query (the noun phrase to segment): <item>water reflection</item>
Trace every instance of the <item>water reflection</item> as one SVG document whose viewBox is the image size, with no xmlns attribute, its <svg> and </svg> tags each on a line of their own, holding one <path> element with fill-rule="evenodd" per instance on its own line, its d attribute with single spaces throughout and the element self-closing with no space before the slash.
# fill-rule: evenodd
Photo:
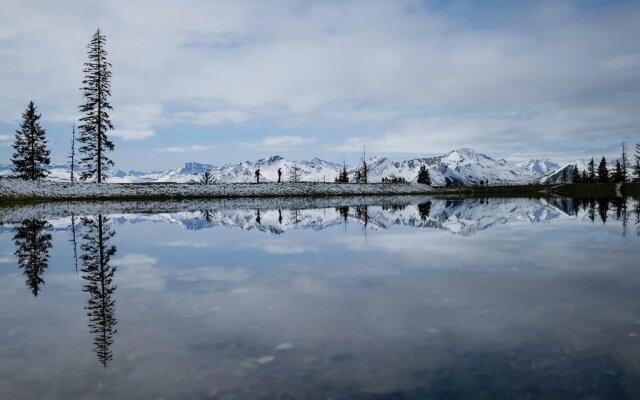
<svg viewBox="0 0 640 400">
<path fill-rule="evenodd" d="M 26 302 L 14 293 L 32 298 L 15 267 L 0 270 L 0 323 L 0 385 L 11 399 L 22 386 L 17 370 L 36 371 L 59 365 L 60 377 L 45 376 L 38 379 L 58 384 L 50 391 L 29 388 L 29 394 L 57 393 L 51 398 L 149 398 L 429 398 L 632 398 L 638 393 L 640 345 L 638 250 L 634 229 L 640 234 L 640 199 L 449 199 L 421 198 L 408 200 L 385 199 L 361 204 L 339 200 L 306 205 L 298 200 L 251 203 L 204 201 L 172 205 L 168 203 L 85 203 L 0 210 L 0 237 L 8 237 L 0 255 L 13 253 L 37 301 Z M 75 263 L 81 272 L 81 285 L 70 271 Z M 90 383 L 100 381 L 100 389 Z"/>
<path fill-rule="evenodd" d="M 24 219 L 16 229 L 13 239 L 17 248 L 14 254 L 17 259 L 18 265 L 23 271 L 26 278 L 26 286 L 30 289 L 34 296 L 38 295 L 44 283 L 43 275 L 45 270 L 48 266 L 49 258 L 49 251 L 52 246 L 51 242 L 52 236 L 47 230 L 52 227 L 47 221 L 39 219 Z"/>
<path fill-rule="evenodd" d="M 113 357 L 111 349 L 113 342 L 113 336 L 116 332 L 115 301 L 112 297 L 116 289 L 113 280 L 117 267 L 110 265 L 111 258 L 116 254 L 116 246 L 109 244 L 110 239 L 115 235 L 115 231 L 110 228 L 108 218 L 101 215 L 93 217 L 83 217 L 81 221 L 85 231 L 82 237 L 83 242 L 81 246 L 83 253 L 81 257 L 83 266 L 82 271 L 82 278 L 86 281 L 82 290 L 90 295 L 86 307 L 90 332 L 94 334 L 93 349 L 96 353 L 100 362 L 106 367 Z"/>
</svg>

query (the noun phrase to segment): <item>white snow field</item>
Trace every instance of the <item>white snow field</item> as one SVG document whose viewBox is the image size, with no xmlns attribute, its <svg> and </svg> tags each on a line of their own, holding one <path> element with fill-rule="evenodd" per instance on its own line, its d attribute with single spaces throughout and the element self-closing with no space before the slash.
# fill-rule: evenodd
<svg viewBox="0 0 640 400">
<path fill-rule="evenodd" d="M 434 191 L 431 186 L 416 183 L 396 184 L 346 184 L 303 182 L 297 183 L 245 183 L 204 185 L 198 184 L 171 183 L 157 184 L 81 183 L 72 184 L 68 183 L 47 181 L 33 182 L 5 178 L 0 180 L 0 199 L 22 198 L 51 200 L 60 199 L 103 199 L 168 198 L 214 198 L 237 197 L 270 197 L 333 196 L 382 195 L 393 195 L 422 194 Z"/>
</svg>

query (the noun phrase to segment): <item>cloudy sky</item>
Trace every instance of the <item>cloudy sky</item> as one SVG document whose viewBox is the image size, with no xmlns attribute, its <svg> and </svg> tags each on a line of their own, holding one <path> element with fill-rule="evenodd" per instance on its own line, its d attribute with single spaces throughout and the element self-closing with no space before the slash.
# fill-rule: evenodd
<svg viewBox="0 0 640 400">
<path fill-rule="evenodd" d="M 105 32 L 113 74 L 112 85 L 116 150 L 112 155 L 119 169 L 167 169 L 188 160 L 220 164 L 280 154 L 291 159 L 325 158 L 329 160 L 356 159 L 365 143 L 369 154 L 402 158 L 439 154 L 458 147 L 470 147 L 493 156 L 517 160 L 541 156 L 568 161 L 576 158 L 616 154 L 620 143 L 640 140 L 640 1 L 529 1 L 267 1 L 3 0 L 0 18 L 0 163 L 10 162 L 12 138 L 26 104 L 33 99 L 42 114 L 42 123 L 49 133 L 54 162 L 63 162 L 68 151 L 72 122 L 79 117 L 77 106 L 82 102 L 80 88 L 87 43 L 98 26 Z"/>
</svg>

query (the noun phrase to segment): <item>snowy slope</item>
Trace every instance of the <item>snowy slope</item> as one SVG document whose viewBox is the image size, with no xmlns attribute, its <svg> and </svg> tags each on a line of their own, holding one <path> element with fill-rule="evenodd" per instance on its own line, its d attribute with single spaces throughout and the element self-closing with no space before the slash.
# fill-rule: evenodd
<svg viewBox="0 0 640 400">
<path fill-rule="evenodd" d="M 538 174 L 548 174 L 553 172 L 559 169 L 561 166 L 553 162 L 548 159 L 531 159 L 517 164 L 515 165 L 519 167 Z"/>
<path fill-rule="evenodd" d="M 517 164 L 501 159 L 495 159 L 467 148 L 461 148 L 447 153 L 442 156 L 396 161 L 383 157 L 374 157 L 367 160 L 369 182 L 380 182 L 383 178 L 393 176 L 402 177 L 411 182 L 416 180 L 419 169 L 423 164 L 429 170 L 433 185 L 442 186 L 449 184 L 457 185 L 502 184 L 521 184 L 538 182 L 558 169 L 558 165 L 548 160 L 530 160 Z M 280 167 L 283 173 L 283 181 L 289 181 L 289 167 L 296 166 L 300 168 L 300 180 L 311 182 L 333 182 L 342 166 L 340 163 L 334 163 L 315 158 L 310 161 L 294 161 L 276 155 L 254 161 L 246 161 L 219 166 L 194 162 L 188 162 L 170 170 L 149 172 L 112 170 L 107 181 L 117 183 L 166 182 L 186 183 L 197 182 L 204 171 L 210 170 L 217 182 L 224 183 L 252 182 L 255 178 L 254 173 L 257 168 L 261 170 L 261 180 L 265 182 L 277 182 L 277 172 Z M 56 164 L 51 166 L 49 179 L 56 181 L 68 181 L 69 174 L 65 165 Z M 0 165 L 0 176 L 11 175 L 11 165 Z M 352 180 L 355 175 L 356 170 L 362 167 L 358 165 L 347 168 Z"/>
</svg>

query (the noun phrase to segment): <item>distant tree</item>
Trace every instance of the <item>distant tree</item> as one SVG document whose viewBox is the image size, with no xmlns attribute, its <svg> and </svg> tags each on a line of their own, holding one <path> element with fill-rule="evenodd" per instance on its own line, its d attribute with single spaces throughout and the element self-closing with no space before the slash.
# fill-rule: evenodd
<svg viewBox="0 0 640 400">
<path fill-rule="evenodd" d="M 293 182 L 296 183 L 301 181 L 302 168 L 295 164 L 292 164 L 292 165 L 288 167 L 288 178 L 289 182 Z"/>
<path fill-rule="evenodd" d="M 595 183 L 596 181 L 595 165 L 594 160 L 592 157 L 590 161 L 588 164 L 588 169 L 587 167 L 588 173 L 588 183 Z"/>
<path fill-rule="evenodd" d="M 589 178 L 588 178 L 586 170 L 583 170 L 581 176 L 581 183 L 589 183 Z"/>
<path fill-rule="evenodd" d="M 72 126 L 72 132 L 71 145 L 70 152 L 68 157 L 69 161 L 69 165 L 70 181 L 73 184 L 75 181 L 75 140 L 76 142 L 75 135 L 75 121 Z"/>
<path fill-rule="evenodd" d="M 621 165 L 620 160 L 616 160 L 615 170 L 614 171 L 612 175 L 611 180 L 616 183 L 623 182 L 623 178 L 624 179 L 622 170 L 623 170 Z"/>
<path fill-rule="evenodd" d="M 368 167 L 366 159 L 366 145 L 363 150 L 362 161 L 362 171 L 360 175 L 360 183 L 364 183 L 364 184 L 368 183 Z"/>
<path fill-rule="evenodd" d="M 339 171 L 335 181 L 338 183 L 348 183 L 349 181 L 348 173 L 346 168 L 346 164 L 343 160 L 343 166 L 342 170 Z"/>
<path fill-rule="evenodd" d="M 200 179 L 200 183 L 204 185 L 209 185 L 215 183 L 215 179 L 214 179 L 213 175 L 210 170 L 205 170 Z"/>
<path fill-rule="evenodd" d="M 357 183 L 361 183 L 362 178 L 362 174 L 359 168 L 355 171 L 354 182 Z"/>
<path fill-rule="evenodd" d="M 620 182 L 627 182 L 628 177 L 627 170 L 629 166 L 628 152 L 627 148 L 626 143 L 623 142 L 621 146 L 621 159 L 620 157 L 621 169 L 619 179 Z"/>
<path fill-rule="evenodd" d="M 38 180 L 47 176 L 49 172 L 44 167 L 50 164 L 50 152 L 47 147 L 46 131 L 40 126 L 38 121 L 41 117 L 36 108 L 33 102 L 30 102 L 22 116 L 23 120 L 21 124 L 20 129 L 16 131 L 13 147 L 15 151 L 12 158 L 13 170 L 19 178 L 26 180 Z"/>
<path fill-rule="evenodd" d="M 599 183 L 608 183 L 609 181 L 609 173 L 606 160 L 604 156 L 601 160 L 597 170 L 598 180 Z"/>
<path fill-rule="evenodd" d="M 393 174 L 392 174 L 388 177 L 386 177 L 382 178 L 382 183 L 391 183 L 395 184 L 400 183 L 406 183 L 406 179 L 403 177 L 398 177 Z"/>
<path fill-rule="evenodd" d="M 572 171 L 572 177 L 571 179 L 572 183 L 581 183 L 581 177 L 578 168 L 577 164 L 573 166 Z"/>
<path fill-rule="evenodd" d="M 52 235 L 46 231 L 52 227 L 47 221 L 39 219 L 24 219 L 17 228 L 13 239 L 17 249 L 14 254 L 16 256 L 19 268 L 23 269 L 26 280 L 26 286 L 30 288 L 33 295 L 37 296 L 44 283 L 43 275 L 45 270 L 48 266 L 49 258 L 49 249 L 53 246 L 51 245 Z"/>
<path fill-rule="evenodd" d="M 93 350 L 97 355 L 99 360 L 105 367 L 112 358 L 111 346 L 113 342 L 113 336 L 116 332 L 115 301 L 112 297 L 116 289 L 113 280 L 117 267 L 110 265 L 111 258 L 116 254 L 116 247 L 107 243 L 116 233 L 110 228 L 108 218 L 101 215 L 94 217 L 85 217 L 81 220 L 84 227 L 83 241 L 81 248 L 84 252 L 81 257 L 83 265 L 82 272 L 82 278 L 86 281 L 83 287 L 83 291 L 89 293 L 89 299 L 86 308 L 89 321 L 89 327 L 90 333 L 94 334 L 94 346 Z"/>
<path fill-rule="evenodd" d="M 431 181 L 429 172 L 425 165 L 421 165 L 417 177 L 417 182 L 422 184 L 431 185 Z"/>
<path fill-rule="evenodd" d="M 111 73 L 111 65 L 107 60 L 107 53 L 105 49 L 106 38 L 98 28 L 88 46 L 88 57 L 89 61 L 84 64 L 85 67 L 83 71 L 85 75 L 82 89 L 85 103 L 79 106 L 80 111 L 85 114 L 80 119 L 80 136 L 78 140 L 81 144 L 79 151 L 82 156 L 80 161 L 85 167 L 80 176 L 82 180 L 94 179 L 98 183 L 102 182 L 109 167 L 114 165 L 113 161 L 106 156 L 106 151 L 114 151 L 114 143 L 107 137 L 107 132 L 113 129 L 109 114 L 112 107 L 108 100 L 111 95 L 110 83 Z"/>
</svg>

